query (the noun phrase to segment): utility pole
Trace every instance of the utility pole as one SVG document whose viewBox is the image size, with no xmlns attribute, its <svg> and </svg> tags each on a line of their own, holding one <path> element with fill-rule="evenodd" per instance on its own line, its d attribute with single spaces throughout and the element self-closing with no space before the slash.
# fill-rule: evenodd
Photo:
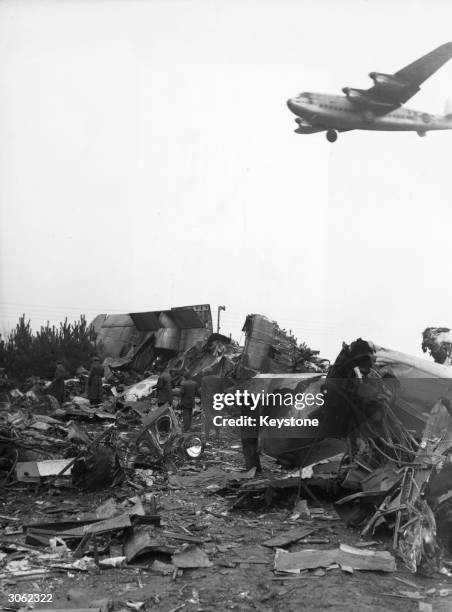
<svg viewBox="0 0 452 612">
<path fill-rule="evenodd" d="M 221 332 L 220 331 L 220 311 L 224 311 L 226 310 L 225 306 L 218 306 L 217 317 L 217 333 Z"/>
</svg>

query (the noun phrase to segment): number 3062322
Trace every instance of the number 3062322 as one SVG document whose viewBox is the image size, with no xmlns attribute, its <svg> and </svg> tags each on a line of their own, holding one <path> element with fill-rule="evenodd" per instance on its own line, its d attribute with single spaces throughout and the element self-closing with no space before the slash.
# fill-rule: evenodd
<svg viewBox="0 0 452 612">
<path fill-rule="evenodd" d="M 8 596 L 8 602 L 23 603 L 51 603 L 53 599 L 53 594 L 27 593 L 10 593 Z"/>
</svg>

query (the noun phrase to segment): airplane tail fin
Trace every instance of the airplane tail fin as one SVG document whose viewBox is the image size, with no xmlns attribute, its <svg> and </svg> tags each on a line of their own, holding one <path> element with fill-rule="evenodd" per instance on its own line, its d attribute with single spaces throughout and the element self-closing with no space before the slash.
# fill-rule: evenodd
<svg viewBox="0 0 452 612">
<path fill-rule="evenodd" d="M 452 104 L 450 100 L 451 99 L 446 99 L 445 104 L 444 111 L 444 115 L 446 119 L 452 119 Z"/>
</svg>

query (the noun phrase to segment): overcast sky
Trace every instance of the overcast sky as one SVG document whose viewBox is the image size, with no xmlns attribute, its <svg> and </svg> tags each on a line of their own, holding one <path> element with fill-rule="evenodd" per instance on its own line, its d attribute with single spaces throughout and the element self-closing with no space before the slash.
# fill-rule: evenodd
<svg viewBox="0 0 452 612">
<path fill-rule="evenodd" d="M 420 355 L 421 331 L 427 326 L 452 326 L 452 283 L 448 274 L 451 255 L 451 164 L 452 132 L 429 133 L 425 139 L 413 133 L 349 132 L 330 145 L 323 134 L 299 135 L 285 100 L 301 91 L 339 93 L 344 86 L 369 87 L 369 71 L 394 72 L 451 38 L 452 4 L 448 1 L 280 0 L 42 1 L 3 0 L 0 4 L 0 180 L 1 330 L 7 329 L 26 311 L 35 326 L 70 315 L 143 311 L 200 303 L 225 304 L 222 331 L 239 339 L 246 314 L 263 313 L 332 359 L 343 343 L 360 336 L 387 347 Z M 406 106 L 441 114 L 446 98 L 452 97 L 452 61 L 432 77 Z"/>
</svg>

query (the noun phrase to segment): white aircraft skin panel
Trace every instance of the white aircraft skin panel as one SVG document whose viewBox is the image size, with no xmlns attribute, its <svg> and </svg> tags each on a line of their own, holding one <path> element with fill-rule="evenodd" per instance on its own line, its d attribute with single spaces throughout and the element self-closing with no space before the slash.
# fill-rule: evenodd
<svg viewBox="0 0 452 612">
<path fill-rule="evenodd" d="M 288 106 L 293 113 L 319 127 L 342 129 L 378 130 L 389 131 L 423 131 L 452 129 L 452 120 L 440 115 L 434 115 L 410 109 L 403 106 L 389 113 L 380 116 L 376 115 L 364 106 L 362 110 L 345 96 L 337 96 L 306 92 L 288 100 Z"/>
</svg>

